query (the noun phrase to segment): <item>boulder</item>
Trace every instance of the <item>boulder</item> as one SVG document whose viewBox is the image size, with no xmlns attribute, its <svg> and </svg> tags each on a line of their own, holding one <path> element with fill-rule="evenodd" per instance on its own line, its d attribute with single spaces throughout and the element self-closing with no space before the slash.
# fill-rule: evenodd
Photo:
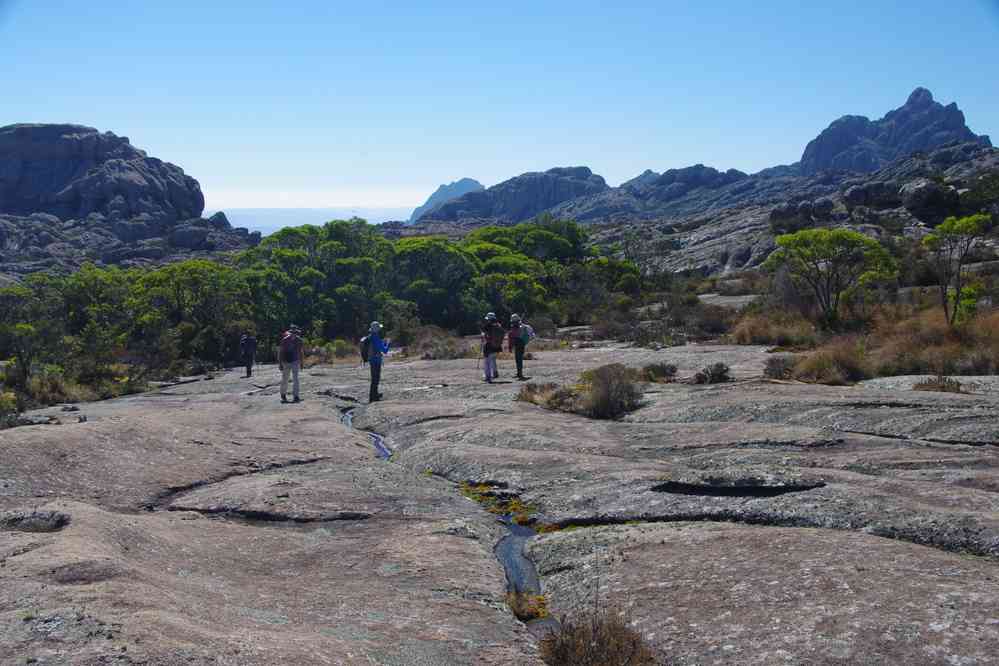
<svg viewBox="0 0 999 666">
<path fill-rule="evenodd" d="M 834 202 L 828 198 L 821 198 L 814 201 L 812 205 L 812 212 L 815 217 L 822 219 L 828 218 L 835 206 Z"/>
<path fill-rule="evenodd" d="M 210 229 L 202 226 L 197 226 L 193 224 L 184 224 L 174 228 L 171 232 L 169 238 L 171 244 L 177 247 L 192 250 L 197 250 L 206 249 L 206 241 L 210 233 Z"/>
<path fill-rule="evenodd" d="M 900 191 L 903 206 L 919 218 L 931 220 L 941 218 L 954 211 L 960 201 L 956 189 L 926 178 L 920 178 L 905 184 Z"/>
<path fill-rule="evenodd" d="M 231 225 L 224 212 L 219 211 L 208 218 L 208 221 L 214 229 L 223 231 L 232 229 Z"/>
<path fill-rule="evenodd" d="M 799 216 L 805 218 L 811 217 L 813 210 L 813 205 L 811 201 L 801 201 L 797 206 L 796 211 Z"/>
</svg>

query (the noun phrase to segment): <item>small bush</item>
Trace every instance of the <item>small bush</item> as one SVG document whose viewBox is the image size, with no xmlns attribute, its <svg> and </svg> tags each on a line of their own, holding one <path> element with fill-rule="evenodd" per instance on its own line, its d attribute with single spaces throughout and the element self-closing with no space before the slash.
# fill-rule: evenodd
<svg viewBox="0 0 999 666">
<path fill-rule="evenodd" d="M 719 362 L 705 367 L 694 376 L 694 382 L 698 384 L 705 384 L 722 383 L 731 381 L 729 365 Z"/>
<path fill-rule="evenodd" d="M 342 338 L 337 338 L 329 346 L 331 354 L 336 358 L 341 359 L 347 358 L 356 354 L 359 355 L 359 347 Z"/>
<path fill-rule="evenodd" d="M 960 382 L 952 378 L 941 375 L 918 382 L 913 387 L 914 390 L 943 392 L 962 393 L 966 393 Z"/>
<path fill-rule="evenodd" d="M 562 619 L 559 630 L 548 634 L 540 643 L 542 660 L 550 666 L 654 666 L 657 662 L 656 655 L 638 631 L 632 628 L 622 614 L 614 609 L 608 609 L 590 616 L 576 619 Z"/>
<path fill-rule="evenodd" d="M 636 384 L 636 371 L 621 364 L 609 364 L 588 372 L 588 387 L 581 401 L 581 408 L 584 413 L 593 418 L 604 419 L 614 419 L 638 408 L 641 404 L 642 392 Z"/>
<path fill-rule="evenodd" d="M 675 382 L 678 370 L 676 364 L 665 362 L 662 362 L 645 365 L 642 371 L 643 377 L 646 381 L 656 383 L 670 383 Z"/>
<path fill-rule="evenodd" d="M 413 335 L 413 341 L 406 349 L 406 355 L 428 360 L 451 360 L 465 358 L 475 358 L 480 352 L 477 344 L 456 336 L 439 327 L 433 326 L 422 326 Z"/>
<path fill-rule="evenodd" d="M 772 355 L 767 359 L 764 371 L 764 376 L 773 379 L 788 379 L 792 377 L 795 366 L 801 357 L 796 355 L 788 354 Z"/>
<path fill-rule="evenodd" d="M 13 425 L 18 413 L 18 403 L 16 394 L 12 392 L 0 392 L 0 428 L 4 428 Z"/>
<path fill-rule="evenodd" d="M 749 314 L 741 319 L 735 326 L 731 335 L 732 340 L 738 344 L 773 345 L 781 347 L 802 348 L 812 348 L 817 342 L 817 335 L 814 325 L 799 316 L 774 315 L 762 314 Z"/>
<path fill-rule="evenodd" d="M 817 351 L 805 356 L 794 366 L 793 377 L 803 381 L 832 385 L 846 385 L 868 378 L 872 375 L 862 347 L 856 340 L 847 338 L 831 344 Z"/>
<path fill-rule="evenodd" d="M 553 383 L 541 384 L 528 383 L 521 388 L 515 399 L 528 402 L 553 410 L 579 414 L 599 419 L 613 419 L 635 410 L 641 405 L 642 392 L 637 383 L 643 381 L 642 372 L 620 364 L 610 364 L 586 371 L 580 376 L 580 384 L 574 387 L 562 386 Z"/>
</svg>

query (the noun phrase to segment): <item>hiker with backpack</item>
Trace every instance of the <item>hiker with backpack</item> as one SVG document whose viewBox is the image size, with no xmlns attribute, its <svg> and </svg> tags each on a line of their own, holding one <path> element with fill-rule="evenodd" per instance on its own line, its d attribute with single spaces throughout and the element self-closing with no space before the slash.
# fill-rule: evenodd
<svg viewBox="0 0 999 666">
<path fill-rule="evenodd" d="M 502 350 L 503 342 L 506 332 L 494 313 L 490 311 L 484 318 L 481 335 L 484 364 L 484 380 L 489 383 L 499 376 L 497 365 L 497 354 Z"/>
<path fill-rule="evenodd" d="M 293 392 L 293 402 L 300 403 L 300 393 L 299 374 L 304 354 L 304 345 L 301 336 L 301 329 L 292 324 L 280 340 L 278 348 L 278 361 L 282 376 L 280 391 L 282 404 L 288 402 L 287 395 L 289 376 L 291 376 Z"/>
<path fill-rule="evenodd" d="M 379 387 L 384 353 L 388 353 L 390 345 L 389 340 L 382 340 L 381 335 L 382 325 L 376 321 L 371 323 L 368 335 L 361 339 L 361 352 L 362 362 L 368 363 L 370 367 L 370 379 L 369 402 L 375 402 L 381 400 L 383 396 L 379 391 Z"/>
<path fill-rule="evenodd" d="M 514 354 L 517 372 L 516 377 L 519 381 L 528 379 L 523 374 L 523 364 L 526 346 L 535 336 L 533 329 L 530 325 L 522 321 L 521 317 L 517 314 L 513 314 L 510 319 L 510 329 L 508 335 L 508 350 Z"/>
<path fill-rule="evenodd" d="M 242 334 L 239 343 L 240 357 L 246 369 L 246 373 L 244 378 L 248 378 L 252 377 L 252 369 L 254 364 L 257 347 L 257 340 L 251 331 L 247 331 Z"/>
</svg>

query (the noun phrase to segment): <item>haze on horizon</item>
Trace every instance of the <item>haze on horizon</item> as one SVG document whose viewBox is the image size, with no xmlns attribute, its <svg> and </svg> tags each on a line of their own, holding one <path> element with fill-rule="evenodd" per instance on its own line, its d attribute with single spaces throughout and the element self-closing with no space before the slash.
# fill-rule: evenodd
<svg viewBox="0 0 999 666">
<path fill-rule="evenodd" d="M 261 2 L 122 3 L 98 0 L 83 5 L 0 0 L 0 57 L 10 64 L 0 76 L 5 96 L 0 125 L 22 122 L 74 122 L 123 135 L 148 153 L 179 165 L 200 181 L 209 208 L 400 208 L 419 206 L 438 185 L 468 176 L 488 186 L 524 172 L 568 165 L 587 165 L 615 185 L 649 168 L 659 171 L 699 163 L 751 172 L 798 159 L 806 142 L 844 113 L 877 117 L 902 104 L 915 86 L 927 86 L 941 103 L 958 102 L 974 132 L 999 136 L 999 89 L 988 76 L 999 69 L 999 2 L 992 0 L 896 3 L 840 2 L 834 8 L 780 1 L 761 6 L 725 2 L 666 8 L 657 3 L 629 3 L 610 10 L 591 1 L 482 5 L 441 1 L 418 7 L 403 2 L 349 3 L 307 0 L 292 5 Z"/>
</svg>

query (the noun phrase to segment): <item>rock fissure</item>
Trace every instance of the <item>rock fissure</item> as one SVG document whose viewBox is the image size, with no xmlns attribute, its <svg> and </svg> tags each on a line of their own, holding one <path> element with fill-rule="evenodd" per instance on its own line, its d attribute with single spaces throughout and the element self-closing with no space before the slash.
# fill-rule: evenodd
<svg viewBox="0 0 999 666">
<path fill-rule="evenodd" d="M 824 482 L 796 483 L 773 485 L 746 483 L 720 484 L 702 483 L 689 483 L 673 481 L 667 481 L 650 488 L 655 492 L 684 495 L 718 497 L 742 497 L 759 498 L 774 497 L 788 493 L 805 492 L 826 486 Z"/>
<path fill-rule="evenodd" d="M 329 459 L 323 455 L 304 459 L 295 459 L 283 462 L 266 464 L 250 470 L 234 470 L 218 477 L 200 480 L 180 486 L 169 487 L 141 505 L 141 508 L 147 511 L 154 511 L 164 507 L 172 502 L 177 498 L 192 491 L 223 482 L 233 478 L 268 472 L 285 468 L 322 462 Z"/>
</svg>

